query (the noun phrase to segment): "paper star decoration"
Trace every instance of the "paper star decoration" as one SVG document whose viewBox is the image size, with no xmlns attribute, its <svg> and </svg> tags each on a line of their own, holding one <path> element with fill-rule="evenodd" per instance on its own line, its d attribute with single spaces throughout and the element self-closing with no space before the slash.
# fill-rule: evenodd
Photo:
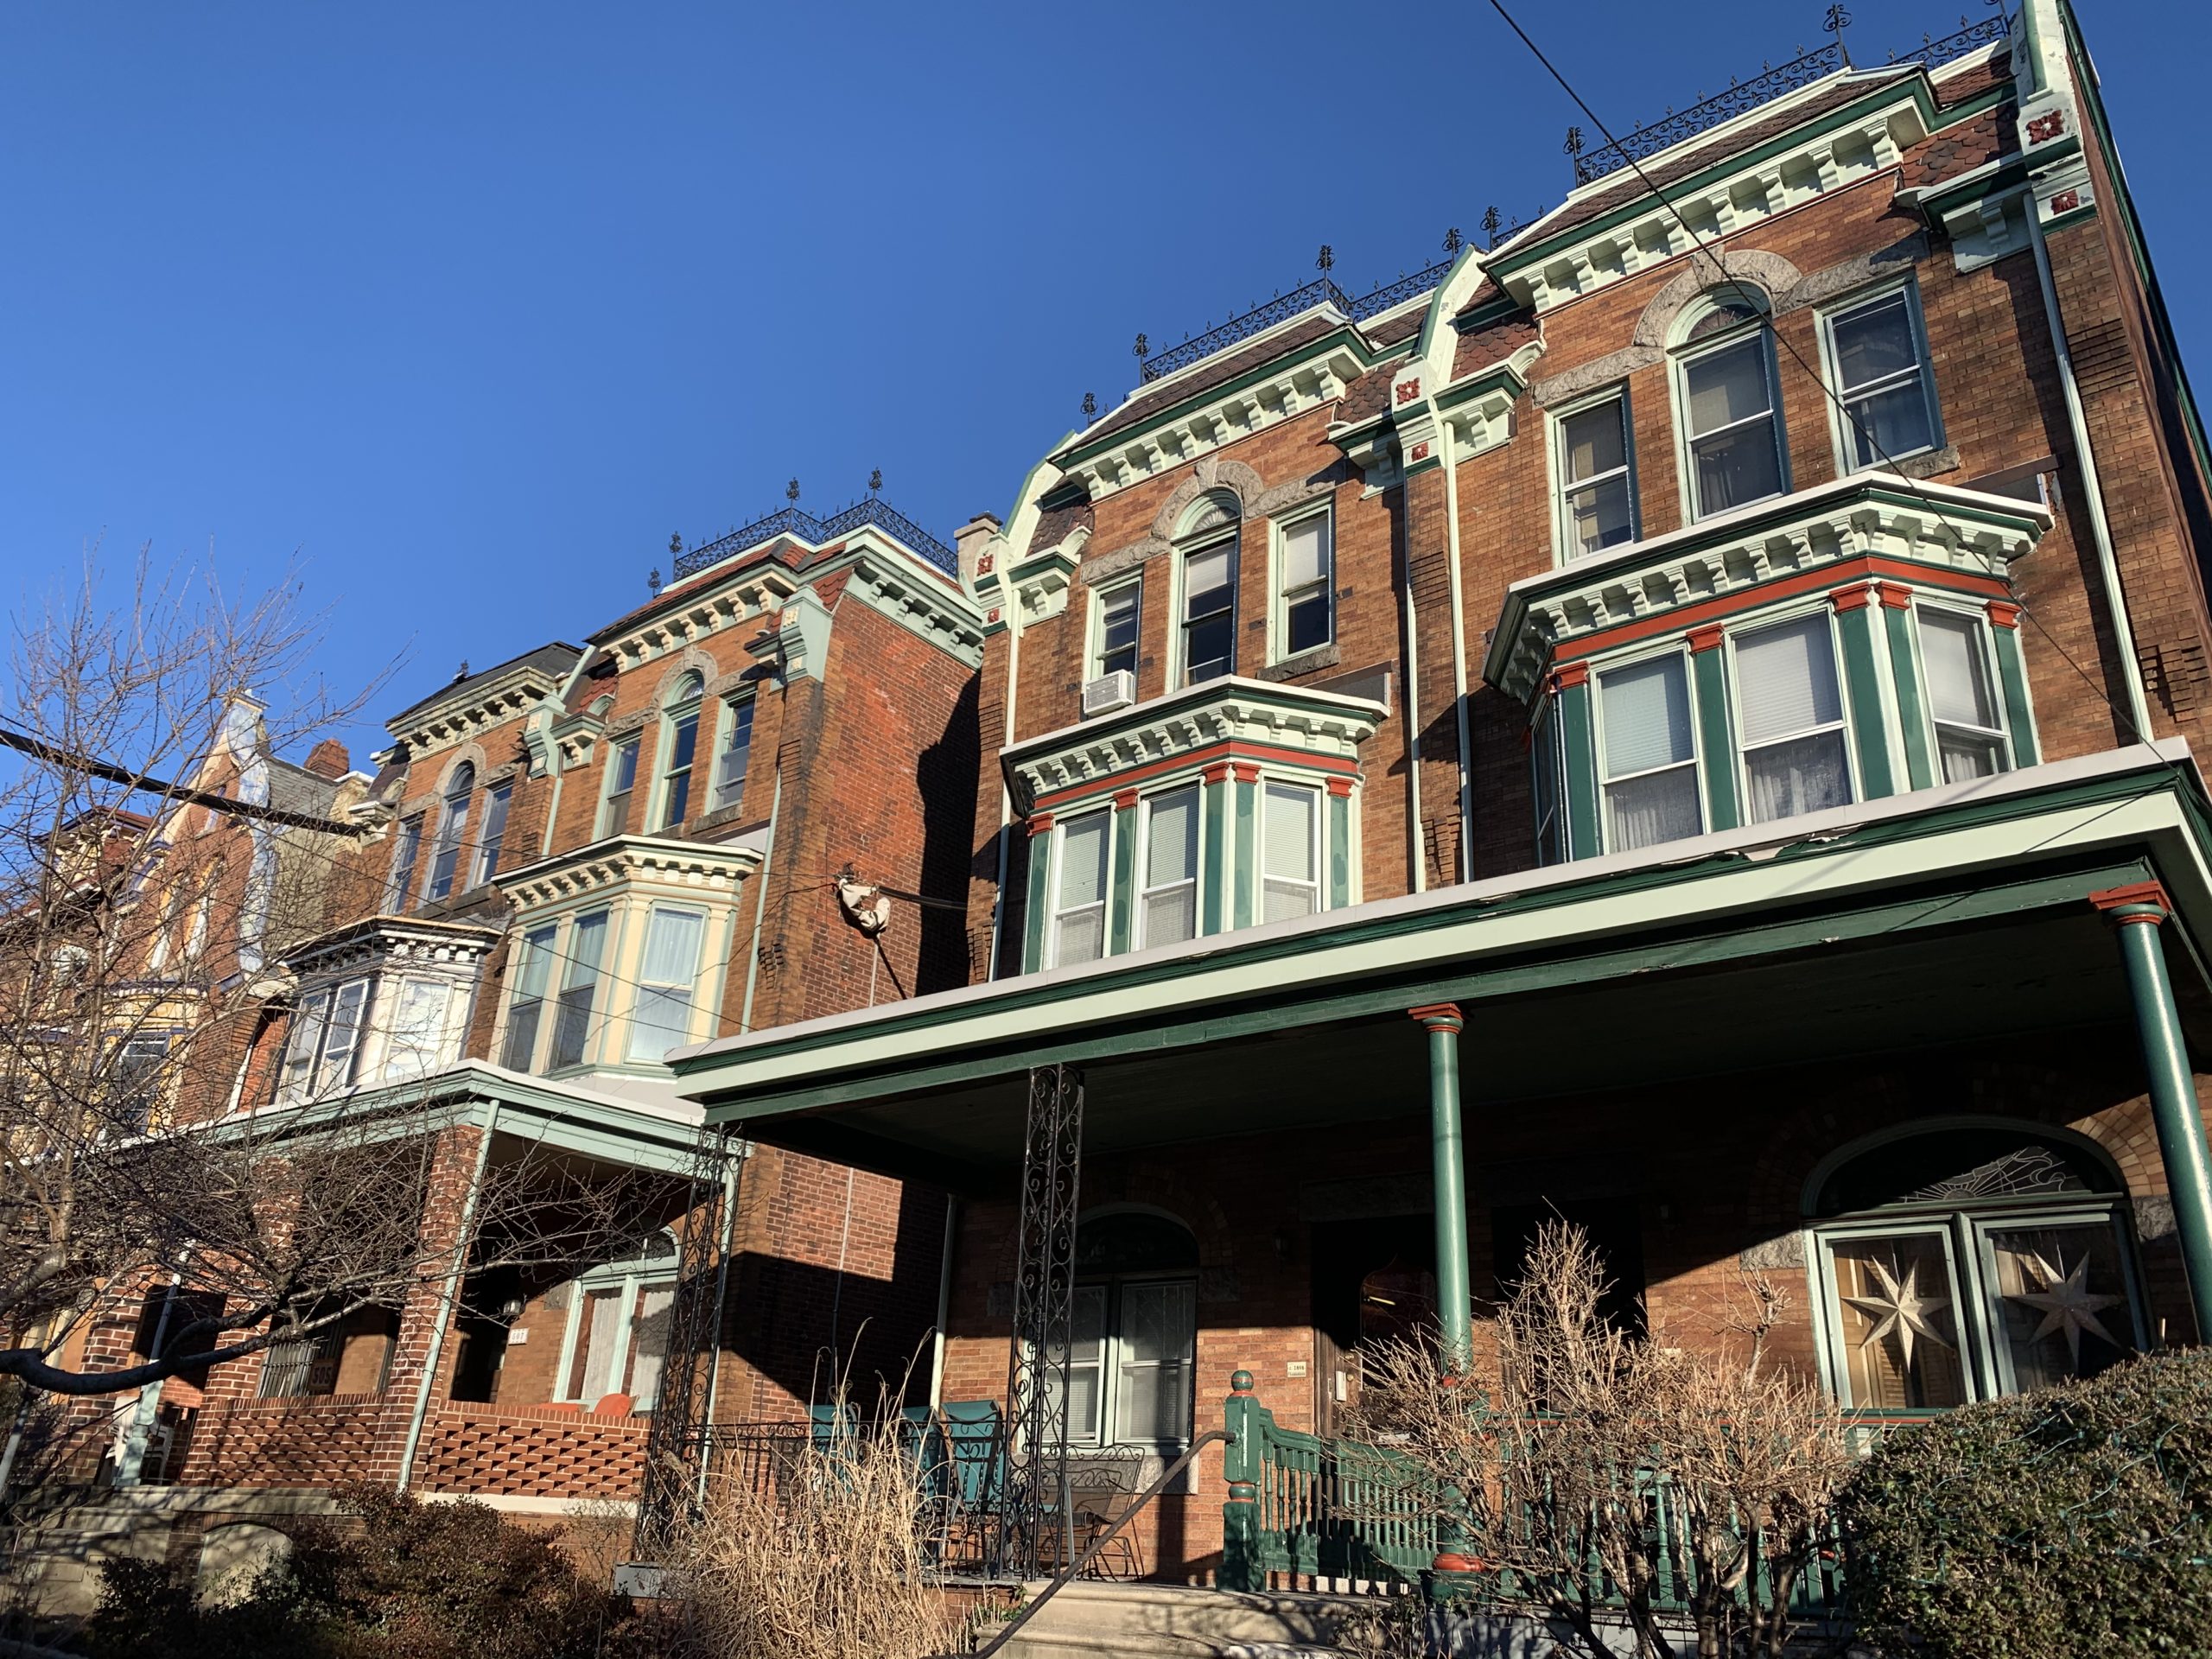
<svg viewBox="0 0 2212 1659">
<path fill-rule="evenodd" d="M 2097 1317 L 2101 1311 L 2122 1304 L 2124 1297 L 2088 1294 L 2086 1280 L 2090 1263 L 2086 1254 L 2063 1275 L 2038 1254 L 2031 1253 L 2024 1258 L 2031 1272 L 2042 1281 L 2041 1291 L 2011 1294 L 2008 1298 L 2044 1313 L 2031 1340 L 2038 1342 L 2056 1332 L 2064 1332 L 2073 1368 L 2079 1370 L 2081 1339 L 2085 1331 L 2116 1348 L 2125 1346 L 2110 1333 Z"/>
<path fill-rule="evenodd" d="M 1916 1341 L 1923 1338 L 1945 1350 L 1951 1346 L 1935 1323 L 1935 1316 L 1949 1305 L 1948 1297 L 1923 1295 L 1917 1286 L 1918 1261 L 1907 1264 L 1900 1277 L 1878 1259 L 1869 1257 L 1865 1264 L 1880 1284 L 1881 1294 L 1844 1298 L 1873 1323 L 1859 1344 L 1862 1349 L 1896 1333 L 1906 1371 L 1911 1368 Z"/>
</svg>

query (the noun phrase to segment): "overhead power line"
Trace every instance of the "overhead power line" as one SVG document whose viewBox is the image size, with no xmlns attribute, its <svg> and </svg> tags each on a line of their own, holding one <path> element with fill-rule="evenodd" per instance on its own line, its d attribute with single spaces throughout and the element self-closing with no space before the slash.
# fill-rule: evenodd
<svg viewBox="0 0 2212 1659">
<path fill-rule="evenodd" d="M 70 768 L 175 804 L 201 806 L 215 811 L 287 827 L 355 837 L 368 834 L 368 827 L 245 801 L 149 777 L 130 767 L 66 749 L 0 726 L 0 744 L 51 765 Z"/>
</svg>

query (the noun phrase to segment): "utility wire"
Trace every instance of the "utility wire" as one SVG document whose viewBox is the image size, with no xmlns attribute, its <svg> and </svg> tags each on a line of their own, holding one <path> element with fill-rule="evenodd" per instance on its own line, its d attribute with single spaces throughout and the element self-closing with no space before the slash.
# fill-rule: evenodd
<svg viewBox="0 0 2212 1659">
<path fill-rule="evenodd" d="M 66 749 L 0 726 L 0 745 L 49 764 L 71 769 L 143 792 L 156 795 L 172 804 L 201 806 L 213 810 L 288 827 L 355 837 L 367 834 L 367 827 L 251 803 L 149 777 L 121 765 Z"/>
</svg>

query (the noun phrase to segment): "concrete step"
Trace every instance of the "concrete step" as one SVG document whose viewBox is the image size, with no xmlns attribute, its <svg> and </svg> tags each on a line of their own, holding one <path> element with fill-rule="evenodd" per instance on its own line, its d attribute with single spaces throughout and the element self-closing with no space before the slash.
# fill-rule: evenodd
<svg viewBox="0 0 2212 1659">
<path fill-rule="evenodd" d="M 1326 1659 L 1362 1650 L 1358 1635 L 1380 1617 L 1382 1604 L 1362 1598 L 1281 1592 L 1244 1593 L 1180 1586 L 1084 1581 L 1066 1587 L 1026 1626 L 1005 1651 L 1006 1659 L 1071 1659 L 1077 1655 L 1108 1659 Z"/>
</svg>

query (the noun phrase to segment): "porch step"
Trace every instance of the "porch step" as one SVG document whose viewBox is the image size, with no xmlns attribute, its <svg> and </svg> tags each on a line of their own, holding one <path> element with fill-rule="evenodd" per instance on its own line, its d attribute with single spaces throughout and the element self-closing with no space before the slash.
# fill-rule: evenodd
<svg viewBox="0 0 2212 1659">
<path fill-rule="evenodd" d="M 1382 1604 L 1361 1598 L 1282 1592 L 1246 1593 L 1182 1586 L 1078 1581 L 1057 1595 L 1004 1650 L 1005 1659 L 1071 1659 L 1071 1656 L 1095 1656 L 1098 1659 L 1339 1659 L 1361 1650 L 1357 1634 L 1381 1615 Z"/>
</svg>

